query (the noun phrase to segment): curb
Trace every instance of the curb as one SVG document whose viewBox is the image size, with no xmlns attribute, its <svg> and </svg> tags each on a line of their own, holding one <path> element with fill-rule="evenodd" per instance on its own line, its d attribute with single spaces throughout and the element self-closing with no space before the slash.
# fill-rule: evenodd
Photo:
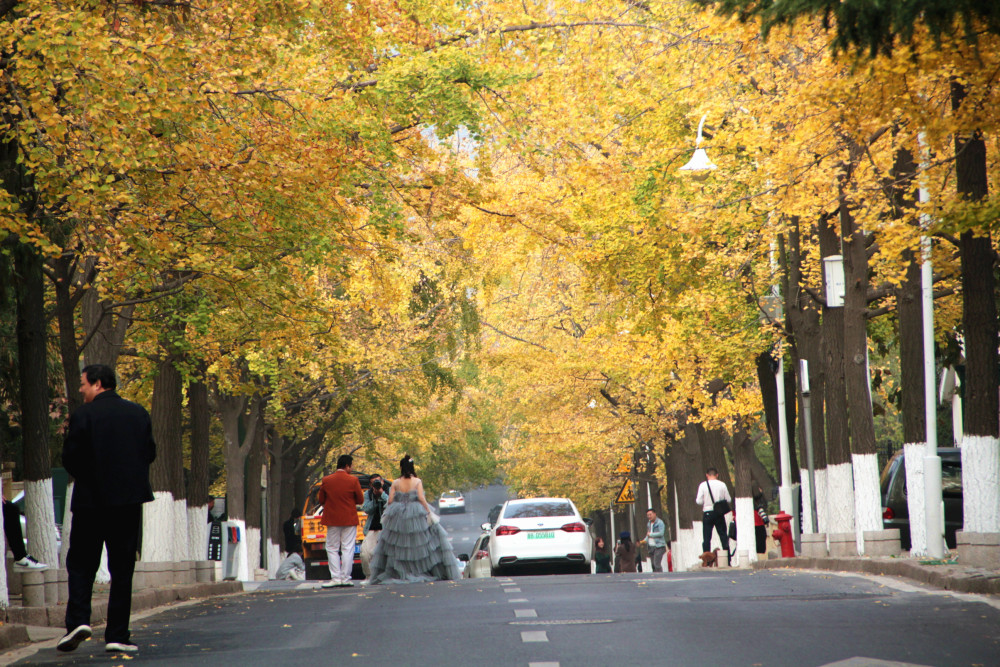
<svg viewBox="0 0 1000 667">
<path fill-rule="evenodd" d="M 65 621 L 66 605 L 65 603 L 36 607 L 10 607 L 0 611 L 7 619 L 0 626 L 0 652 L 5 651 L 30 642 L 27 626 L 44 626 L 62 628 Z M 176 585 L 168 588 L 146 589 L 133 592 L 131 609 L 133 613 L 139 612 L 181 601 L 197 598 L 205 598 L 243 592 L 243 584 L 239 581 L 223 581 Z M 105 624 L 107 611 L 107 596 L 94 596 L 92 604 L 91 625 L 96 626 Z"/>
<path fill-rule="evenodd" d="M 957 592 L 990 595 L 1000 595 L 1000 572 L 951 564 L 929 565 L 912 559 L 878 558 L 795 557 L 756 561 L 751 565 L 754 570 L 789 568 L 798 569 L 827 570 L 865 574 L 902 577 L 938 588 Z"/>
</svg>

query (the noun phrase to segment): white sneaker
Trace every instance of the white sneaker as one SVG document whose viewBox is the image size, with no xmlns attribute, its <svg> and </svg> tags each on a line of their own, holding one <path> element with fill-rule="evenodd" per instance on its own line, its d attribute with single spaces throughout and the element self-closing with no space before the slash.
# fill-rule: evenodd
<svg viewBox="0 0 1000 667">
<path fill-rule="evenodd" d="M 336 587 L 340 584 L 339 583 L 333 580 L 328 580 L 330 581 L 327 581 L 322 584 L 322 588 L 332 588 Z"/>
<path fill-rule="evenodd" d="M 41 563 L 28 554 L 25 557 L 13 563 L 13 567 L 20 569 L 31 570 L 43 570 L 49 567 L 47 564 Z"/>
<path fill-rule="evenodd" d="M 64 652 L 69 652 L 74 650 L 84 641 L 88 640 L 92 635 L 92 631 L 89 625 L 79 625 L 61 638 L 57 644 L 57 650 Z"/>
<path fill-rule="evenodd" d="M 107 652 L 138 653 L 139 649 L 136 645 L 130 643 L 120 642 L 107 642 L 105 651 Z"/>
</svg>

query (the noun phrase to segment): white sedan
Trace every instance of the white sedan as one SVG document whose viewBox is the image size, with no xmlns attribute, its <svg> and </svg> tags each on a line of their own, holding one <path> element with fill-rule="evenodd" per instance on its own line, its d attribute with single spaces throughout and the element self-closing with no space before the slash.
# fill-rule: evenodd
<svg viewBox="0 0 1000 667">
<path fill-rule="evenodd" d="M 465 503 L 464 496 L 459 492 L 455 490 L 450 490 L 445 492 L 440 496 L 438 505 L 441 514 L 450 512 L 465 513 Z"/>
<path fill-rule="evenodd" d="M 488 547 L 490 537 L 490 533 L 483 533 L 477 540 L 474 545 L 468 561 L 462 573 L 463 578 L 487 578 L 491 576 L 491 566 L 489 558 Z"/>
<path fill-rule="evenodd" d="M 571 500 L 564 498 L 532 498 L 512 500 L 505 503 L 495 524 L 490 528 L 489 555 L 493 574 L 500 574 L 520 566 L 543 565 L 562 565 L 568 572 L 589 573 L 593 547 L 593 542 L 588 526 Z"/>
</svg>

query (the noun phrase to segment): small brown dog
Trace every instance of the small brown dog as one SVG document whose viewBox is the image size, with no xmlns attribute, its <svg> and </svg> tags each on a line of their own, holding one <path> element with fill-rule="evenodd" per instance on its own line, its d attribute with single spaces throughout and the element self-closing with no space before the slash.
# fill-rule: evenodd
<svg viewBox="0 0 1000 667">
<path fill-rule="evenodd" d="M 702 567 L 718 567 L 718 553 L 719 549 L 714 549 L 713 551 L 705 552 L 699 556 L 702 562 Z"/>
</svg>

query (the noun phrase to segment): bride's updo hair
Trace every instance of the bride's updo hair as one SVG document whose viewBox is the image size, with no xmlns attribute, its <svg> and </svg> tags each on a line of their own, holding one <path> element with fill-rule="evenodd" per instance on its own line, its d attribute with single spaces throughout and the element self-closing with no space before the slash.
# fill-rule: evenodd
<svg viewBox="0 0 1000 667">
<path fill-rule="evenodd" d="M 407 454 L 400 461 L 400 473 L 403 478 L 410 478 L 416 475 L 415 474 L 414 459 Z"/>
</svg>

